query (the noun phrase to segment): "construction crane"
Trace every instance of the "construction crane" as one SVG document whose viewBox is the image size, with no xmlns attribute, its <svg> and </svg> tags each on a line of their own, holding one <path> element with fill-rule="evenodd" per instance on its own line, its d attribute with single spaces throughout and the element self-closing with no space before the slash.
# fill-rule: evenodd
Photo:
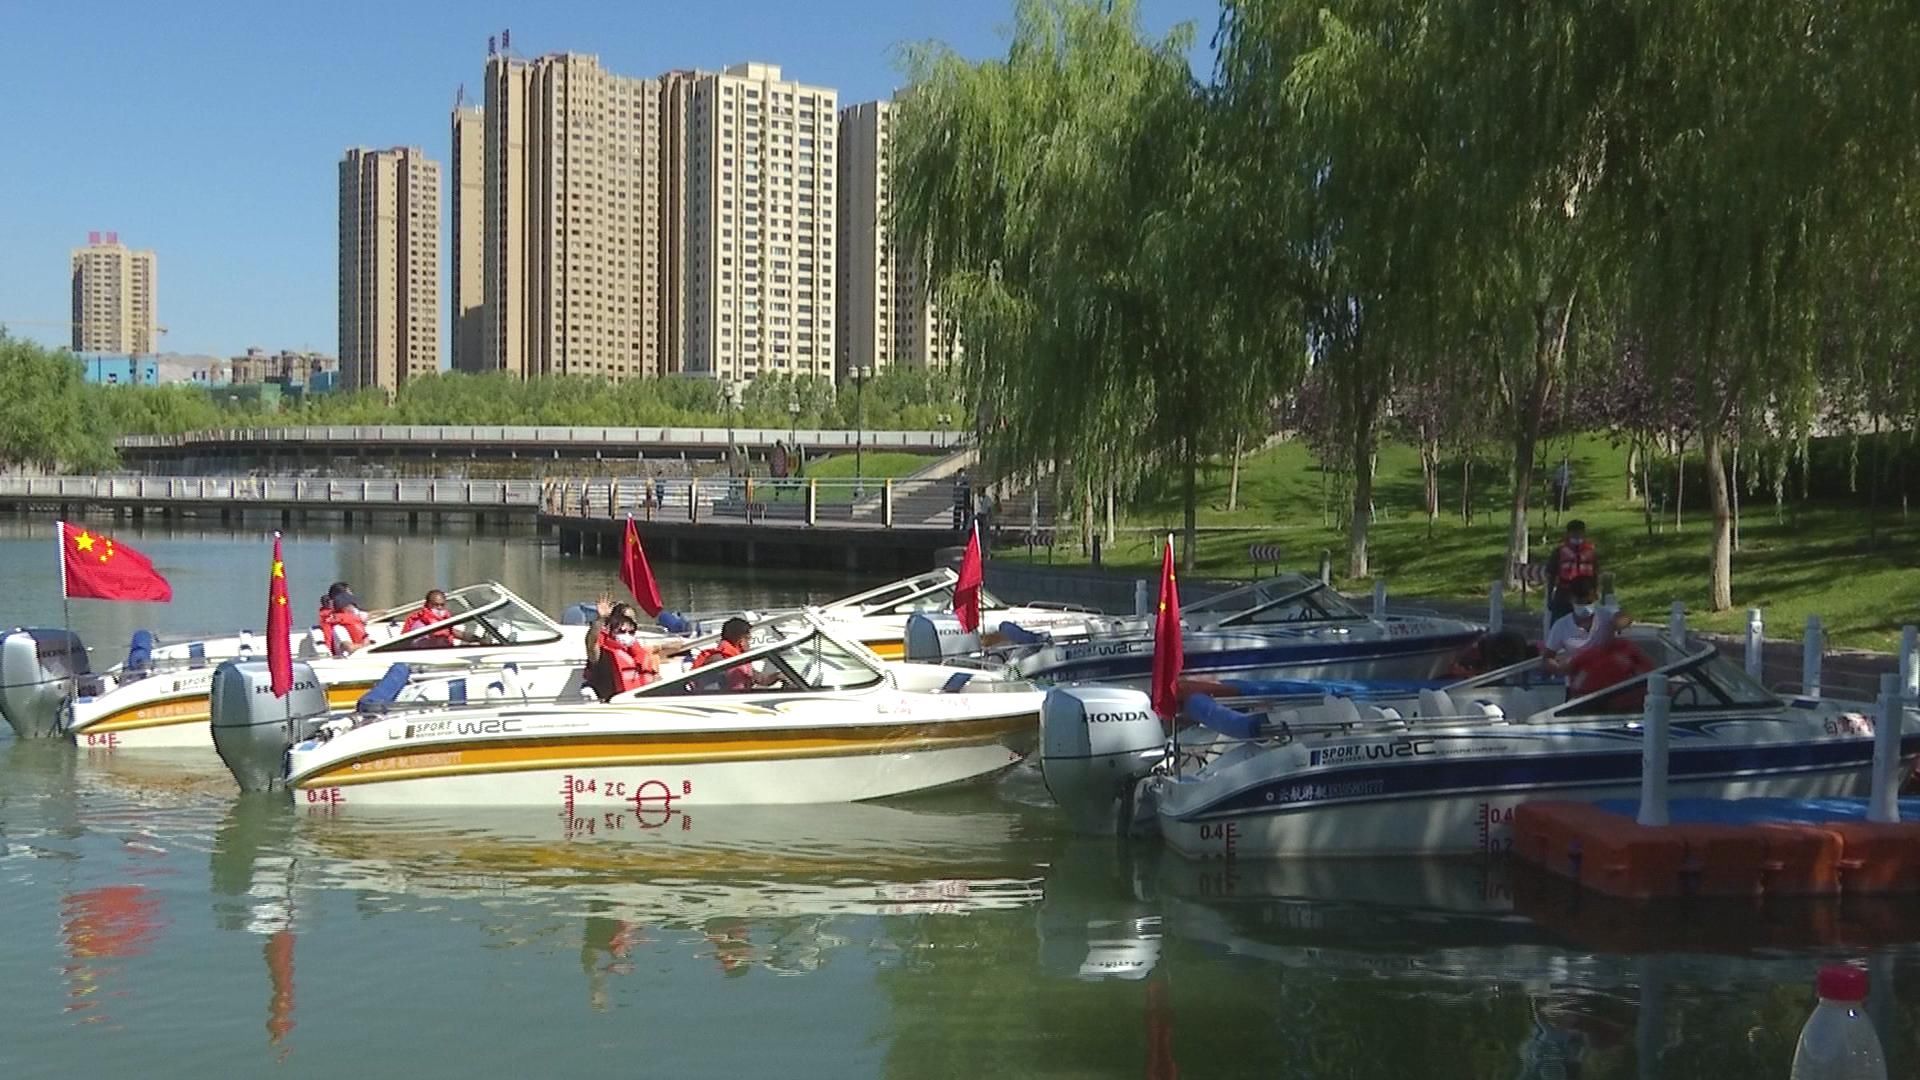
<svg viewBox="0 0 1920 1080">
<path fill-rule="evenodd" d="M 78 322 L 69 320 L 15 319 L 0 317 L 0 330 L 16 326 L 32 326 L 61 327 L 70 330 L 75 326 L 82 325 Z M 168 334 L 168 327 L 157 325 L 152 328 L 152 332 L 156 335 Z"/>
</svg>

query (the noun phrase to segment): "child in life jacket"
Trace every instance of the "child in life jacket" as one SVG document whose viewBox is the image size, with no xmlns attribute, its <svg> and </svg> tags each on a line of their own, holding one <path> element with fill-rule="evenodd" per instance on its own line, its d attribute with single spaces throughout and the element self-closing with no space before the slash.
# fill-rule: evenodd
<svg viewBox="0 0 1920 1080">
<path fill-rule="evenodd" d="M 321 600 L 318 612 L 318 620 L 324 639 L 333 655 L 343 656 L 366 645 L 368 640 L 365 614 L 347 582 L 334 582 Z"/>
</svg>

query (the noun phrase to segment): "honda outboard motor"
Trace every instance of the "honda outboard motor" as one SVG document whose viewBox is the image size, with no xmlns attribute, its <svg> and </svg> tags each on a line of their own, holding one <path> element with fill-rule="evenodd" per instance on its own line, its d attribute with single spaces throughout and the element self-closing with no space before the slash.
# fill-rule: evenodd
<svg viewBox="0 0 1920 1080">
<path fill-rule="evenodd" d="M 916 613 L 907 618 L 904 634 L 904 655 L 906 660 L 927 663 L 937 663 L 949 658 L 969 656 L 982 649 L 979 634 L 964 629 L 956 615 Z"/>
<path fill-rule="evenodd" d="M 286 698 L 274 697 L 267 661 L 228 660 L 213 673 L 209 720 L 215 748 L 244 792 L 265 791 L 282 780 L 286 748 L 310 735 L 328 715 L 329 702 L 324 688 L 307 663 L 295 661 L 292 666 L 293 684 Z"/>
<path fill-rule="evenodd" d="M 1110 835 L 1132 823 L 1120 821 L 1122 813 L 1131 810 L 1131 795 L 1138 780 L 1164 759 L 1167 737 L 1144 692 L 1095 686 L 1056 687 L 1048 692 L 1041 706 L 1041 772 L 1050 794 L 1079 831 Z"/>
<path fill-rule="evenodd" d="M 22 628 L 0 635 L 0 709 L 19 738 L 44 738 L 59 735 L 58 720 L 65 702 L 86 684 L 93 683 L 87 649 L 78 635 L 68 630 L 53 628 Z"/>
</svg>

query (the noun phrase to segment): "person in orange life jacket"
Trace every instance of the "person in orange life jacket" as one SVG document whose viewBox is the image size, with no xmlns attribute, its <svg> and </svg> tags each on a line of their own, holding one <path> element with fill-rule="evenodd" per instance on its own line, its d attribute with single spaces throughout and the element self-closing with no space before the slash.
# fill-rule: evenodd
<svg viewBox="0 0 1920 1080">
<path fill-rule="evenodd" d="M 1625 613 L 1603 609 L 1596 615 L 1591 636 L 1587 644 L 1574 652 L 1566 664 L 1568 700 L 1573 700 L 1631 680 L 1654 670 L 1655 664 L 1638 645 L 1620 635 L 1633 621 Z M 1598 712 L 1636 712 L 1643 709 L 1647 685 L 1642 681 L 1598 701 Z"/>
<path fill-rule="evenodd" d="M 603 703 L 618 694 L 647 685 L 658 677 L 661 659 L 685 648 L 683 642 L 671 641 L 650 647 L 640 639 L 632 609 L 622 605 L 609 615 L 605 627 L 593 633 L 594 658 L 588 665 L 588 684 Z"/>
<path fill-rule="evenodd" d="M 426 594 L 422 607 L 409 615 L 402 628 L 402 636 L 453 617 L 446 605 L 446 596 L 442 590 L 433 589 Z M 418 648 L 449 647 L 462 643 L 476 643 L 481 640 L 479 636 L 463 628 L 452 626 L 442 626 L 412 641 L 411 646 Z"/>
<path fill-rule="evenodd" d="M 746 619 L 735 616 L 723 623 L 720 640 L 716 645 L 699 653 L 694 659 L 693 666 L 696 670 L 713 661 L 742 655 L 749 648 L 751 641 L 751 626 Z M 740 692 L 760 687 L 769 687 L 781 682 L 781 675 L 774 671 L 756 673 L 750 664 L 743 663 L 727 667 L 717 674 L 723 677 L 716 681 L 710 676 L 701 682 L 700 689 Z"/>
<path fill-rule="evenodd" d="M 334 655 L 341 656 L 367 645 L 366 616 L 347 582 L 334 582 L 320 601 L 318 619 L 325 640 Z"/>
<path fill-rule="evenodd" d="M 1548 566 L 1550 596 L 1549 609 L 1556 621 L 1571 612 L 1575 602 L 1572 595 L 1572 583 L 1582 578 L 1598 579 L 1599 565 L 1594 545 L 1586 536 L 1586 525 L 1581 519 L 1568 521 L 1565 539 L 1551 556 Z"/>
</svg>

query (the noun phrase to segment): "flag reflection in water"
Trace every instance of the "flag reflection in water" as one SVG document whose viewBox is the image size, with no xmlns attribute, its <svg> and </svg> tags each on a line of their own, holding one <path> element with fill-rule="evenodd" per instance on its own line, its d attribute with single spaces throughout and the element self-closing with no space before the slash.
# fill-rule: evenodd
<svg viewBox="0 0 1920 1080">
<path fill-rule="evenodd" d="M 68 1013 L 85 1013 L 80 1022 L 99 1023 L 108 1020 L 99 998 L 120 995 L 128 991 L 107 992 L 108 980 L 121 969 L 117 962 L 144 955 L 165 923 L 158 899 L 140 885 L 112 885 L 70 893 L 64 897 L 61 905 L 63 937 L 70 962 L 62 969 L 69 983 Z"/>
</svg>

